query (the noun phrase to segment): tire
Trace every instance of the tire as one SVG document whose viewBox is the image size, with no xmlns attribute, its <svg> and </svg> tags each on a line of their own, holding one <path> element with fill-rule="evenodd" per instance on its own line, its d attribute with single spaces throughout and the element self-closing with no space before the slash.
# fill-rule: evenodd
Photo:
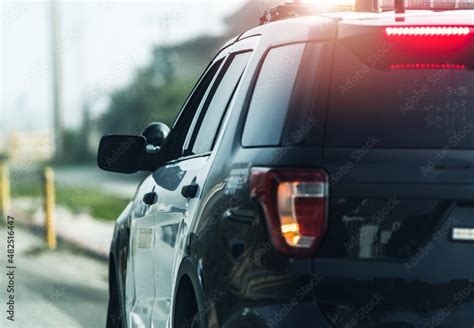
<svg viewBox="0 0 474 328">
<path fill-rule="evenodd" d="M 177 294 L 176 307 L 174 313 L 173 328 L 201 328 L 201 320 L 196 297 L 189 278 L 184 278 L 181 282 Z"/>
<path fill-rule="evenodd" d="M 119 293 L 118 282 L 116 278 L 115 268 L 113 258 L 111 257 L 109 268 L 109 296 L 107 314 L 106 324 L 106 328 L 124 328 L 123 323 L 123 314 L 122 309 L 120 303 L 120 297 Z"/>
</svg>

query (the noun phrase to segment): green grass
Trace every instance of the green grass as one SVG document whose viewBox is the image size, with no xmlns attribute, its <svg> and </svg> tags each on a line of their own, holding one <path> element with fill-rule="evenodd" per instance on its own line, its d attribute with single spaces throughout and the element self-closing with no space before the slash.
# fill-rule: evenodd
<svg viewBox="0 0 474 328">
<path fill-rule="evenodd" d="M 103 191 L 88 187 L 62 187 L 56 186 L 56 203 L 67 207 L 75 213 L 86 212 L 97 219 L 110 220 L 114 221 L 127 205 L 130 200 L 109 194 Z M 35 198 L 42 197 L 41 185 L 36 183 L 28 184 L 12 185 L 12 198 L 25 197 L 31 197 Z"/>
</svg>

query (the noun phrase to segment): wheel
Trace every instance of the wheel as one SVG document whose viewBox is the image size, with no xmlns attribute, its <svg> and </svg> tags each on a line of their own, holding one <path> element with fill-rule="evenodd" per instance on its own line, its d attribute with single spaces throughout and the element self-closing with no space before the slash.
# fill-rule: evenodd
<svg viewBox="0 0 474 328">
<path fill-rule="evenodd" d="M 106 324 L 106 328 L 123 328 L 123 313 L 120 304 L 118 282 L 116 278 L 115 268 L 113 259 L 111 257 L 109 265 L 109 296 L 107 314 Z"/>
<path fill-rule="evenodd" d="M 180 284 L 176 295 L 177 295 L 175 306 L 173 325 L 174 328 L 201 328 L 201 321 L 196 298 L 191 282 L 188 278 L 183 278 Z"/>
</svg>

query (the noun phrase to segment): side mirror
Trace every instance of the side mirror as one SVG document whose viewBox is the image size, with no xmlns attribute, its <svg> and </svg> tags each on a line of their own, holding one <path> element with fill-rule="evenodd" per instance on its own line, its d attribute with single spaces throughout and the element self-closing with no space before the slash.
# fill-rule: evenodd
<svg viewBox="0 0 474 328">
<path fill-rule="evenodd" d="M 145 127 L 142 133 L 142 137 L 143 135 L 146 139 L 147 142 L 146 142 L 148 146 L 157 147 L 161 147 L 163 144 L 170 131 L 170 129 L 166 124 L 158 122 L 153 122 L 155 123 L 151 123 Z"/>
<path fill-rule="evenodd" d="M 136 173 L 140 168 L 146 152 L 146 137 L 141 136 L 110 135 L 102 137 L 98 151 L 98 158 L 97 162 L 99 167 L 104 170 L 108 171 L 124 173 Z"/>
</svg>

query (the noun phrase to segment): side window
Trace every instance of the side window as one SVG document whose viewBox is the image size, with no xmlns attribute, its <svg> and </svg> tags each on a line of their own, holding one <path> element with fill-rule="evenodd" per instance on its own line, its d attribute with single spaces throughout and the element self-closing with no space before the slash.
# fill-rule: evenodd
<svg viewBox="0 0 474 328">
<path fill-rule="evenodd" d="M 244 132 L 242 138 L 242 143 L 244 147 L 259 146 L 276 146 L 280 144 L 282 134 L 287 114 L 294 88 L 302 56 L 305 49 L 305 44 L 300 43 L 273 48 L 268 53 L 261 68 L 252 96 L 249 107 Z"/>
<path fill-rule="evenodd" d="M 189 155 L 205 153 L 211 151 L 214 145 L 217 134 L 227 108 L 239 83 L 241 77 L 250 58 L 251 52 L 245 52 L 231 55 L 227 61 L 224 67 L 219 74 L 217 81 L 213 86 L 204 104 L 197 120 L 195 129 L 193 130 L 189 145 L 185 154 Z"/>
<path fill-rule="evenodd" d="M 177 119 L 169 136 L 166 140 L 165 148 L 166 146 L 166 159 L 170 160 L 178 158 L 182 156 L 186 137 L 193 121 L 193 119 L 197 114 L 200 105 L 209 93 L 212 85 L 216 79 L 220 67 L 222 66 L 223 60 L 219 60 L 210 67 L 201 80 L 188 100 L 185 107 Z"/>
</svg>

